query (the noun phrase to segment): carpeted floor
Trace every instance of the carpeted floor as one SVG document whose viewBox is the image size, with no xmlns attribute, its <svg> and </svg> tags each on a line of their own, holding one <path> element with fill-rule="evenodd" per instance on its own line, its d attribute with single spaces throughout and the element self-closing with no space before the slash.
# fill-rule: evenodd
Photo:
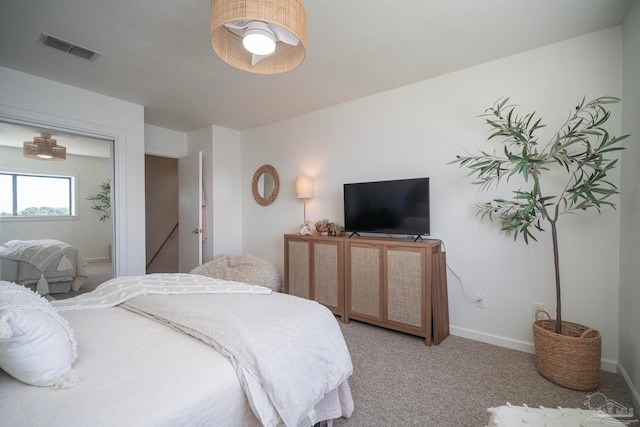
<svg viewBox="0 0 640 427">
<path fill-rule="evenodd" d="M 90 262 L 87 268 L 88 278 L 78 291 L 71 291 L 67 293 L 62 293 L 51 295 L 52 299 L 65 299 L 94 290 L 99 285 L 112 278 L 113 278 L 113 264 L 110 262 Z"/>
<path fill-rule="evenodd" d="M 490 418 L 485 409 L 510 403 L 517 405 L 582 408 L 588 393 L 559 387 L 544 378 L 536 371 L 534 355 L 450 335 L 440 346 L 426 347 L 424 339 L 358 322 L 352 320 L 348 325 L 340 324 L 352 357 L 355 370 L 350 382 L 355 405 L 354 413 L 350 419 L 340 419 L 333 422 L 334 427 L 366 427 L 373 426 L 396 427 L 428 427 L 432 426 L 453 427 L 485 426 Z M 602 371 L 600 391 L 609 398 L 631 409 L 632 401 L 619 375 Z"/>
</svg>

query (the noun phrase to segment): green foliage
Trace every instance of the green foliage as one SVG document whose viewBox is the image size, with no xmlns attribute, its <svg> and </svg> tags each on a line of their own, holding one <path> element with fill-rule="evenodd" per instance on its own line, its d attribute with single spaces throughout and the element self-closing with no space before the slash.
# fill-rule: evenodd
<svg viewBox="0 0 640 427">
<path fill-rule="evenodd" d="M 616 207 L 608 198 L 618 193 L 618 188 L 607 179 L 607 172 L 614 168 L 618 160 L 605 157 L 608 153 L 622 149 L 618 143 L 629 136 L 611 137 L 603 126 L 610 116 L 604 105 L 619 102 L 618 98 L 606 96 L 587 102 L 583 99 L 567 120 L 546 144 L 541 145 L 535 132 L 544 126 L 534 113 L 519 115 L 513 106 L 508 104 L 509 98 L 500 99 L 483 115 L 492 130 L 488 141 L 498 139 L 503 147 L 491 154 L 485 152 L 472 156 L 459 156 L 452 162 L 467 167 L 470 171 L 468 175 L 477 177 L 475 183 L 485 190 L 492 184 L 507 180 L 516 175 L 521 176 L 530 188 L 514 190 L 511 200 L 497 198 L 478 206 L 478 213 L 484 218 L 497 219 L 501 222 L 503 231 L 514 232 L 514 239 L 520 234 L 528 244 L 530 238 L 535 240 L 532 229 L 543 231 L 541 221 L 555 222 L 560 215 L 594 208 L 600 211 L 602 206 Z M 544 195 L 540 176 L 554 167 L 566 171 L 566 182 L 558 194 Z"/>
<path fill-rule="evenodd" d="M 39 207 L 29 207 L 24 209 L 17 214 L 20 216 L 34 216 L 57 215 L 69 215 L 69 210 L 65 207 L 53 207 L 41 206 Z"/>
<path fill-rule="evenodd" d="M 520 234 L 527 245 L 530 239 L 536 240 L 534 233 L 544 231 L 543 224 L 547 222 L 551 226 L 556 271 L 557 321 L 561 324 L 559 267 L 556 222 L 561 215 L 580 212 L 589 209 L 596 209 L 599 213 L 603 206 L 616 207 L 610 198 L 619 193 L 617 186 L 607 179 L 607 173 L 616 166 L 618 159 L 606 157 L 614 152 L 622 149 L 619 143 L 630 135 L 612 137 L 603 126 L 611 116 L 605 105 L 621 102 L 618 97 L 604 96 L 587 102 L 583 99 L 556 133 L 543 144 L 536 134 L 544 126 L 534 112 L 522 115 L 517 112 L 515 106 L 509 104 L 509 98 L 501 98 L 482 115 L 492 130 L 487 141 L 500 143 L 500 148 L 489 152 L 483 151 L 476 155 L 458 156 L 451 163 L 456 163 L 469 169 L 468 176 L 475 176 L 474 184 L 479 185 L 484 192 L 493 184 L 497 185 L 515 176 L 528 187 L 514 190 L 510 199 L 498 198 L 477 205 L 477 210 L 482 219 L 496 220 L 500 222 L 502 231 L 513 232 L 515 240 Z M 542 175 L 565 176 L 563 183 L 553 183 L 552 188 L 559 189 L 555 194 L 547 194 L 543 189 Z M 555 173 L 555 169 L 565 173 Z"/>
<path fill-rule="evenodd" d="M 100 184 L 100 192 L 96 194 L 88 196 L 86 200 L 95 201 L 95 203 L 92 207 L 92 209 L 96 210 L 100 215 L 99 221 L 105 221 L 110 218 L 111 210 L 111 206 L 110 199 L 111 195 L 110 190 L 110 178 L 108 180 Z"/>
</svg>

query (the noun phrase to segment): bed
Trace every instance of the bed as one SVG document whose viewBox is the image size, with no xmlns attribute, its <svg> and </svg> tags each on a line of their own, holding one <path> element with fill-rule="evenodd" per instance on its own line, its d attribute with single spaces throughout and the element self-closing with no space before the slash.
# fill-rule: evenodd
<svg viewBox="0 0 640 427">
<path fill-rule="evenodd" d="M 349 353 L 337 321 L 329 310 L 315 302 L 272 291 L 268 288 L 189 274 L 154 274 L 145 276 L 112 279 L 91 292 L 66 300 L 47 302 L 36 294 L 38 304 L 49 304 L 69 330 L 64 335 L 76 344 L 66 353 L 78 354 L 72 366 L 40 386 L 30 385 L 9 375 L 13 368 L 0 364 L 6 372 L 0 372 L 0 410 L 3 424 L 15 426 L 75 426 L 90 425 L 113 426 L 125 425 L 146 426 L 311 426 L 322 421 L 351 416 L 353 405 L 348 379 L 353 370 Z M 0 320 L 12 309 L 1 296 L 22 287 L 0 282 Z M 0 355 L 4 354 L 2 332 L 8 328 L 0 321 Z"/>
<path fill-rule="evenodd" d="M 11 240 L 0 245 L 0 280 L 14 282 L 38 291 L 43 295 L 51 293 L 61 293 L 79 290 L 86 280 L 88 275 L 86 270 L 88 263 L 74 246 L 57 240 L 49 239 L 39 240 Z"/>
</svg>

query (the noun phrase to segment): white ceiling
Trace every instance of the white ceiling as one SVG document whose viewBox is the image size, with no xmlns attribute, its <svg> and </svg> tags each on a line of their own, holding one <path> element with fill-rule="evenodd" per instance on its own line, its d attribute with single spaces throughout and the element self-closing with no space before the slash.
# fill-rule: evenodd
<svg viewBox="0 0 640 427">
<path fill-rule="evenodd" d="M 189 131 L 213 124 L 241 130 L 284 119 L 566 39 L 620 24 L 635 0 L 303 0 L 307 15 L 307 49 L 305 61 L 299 68 L 281 75 L 265 76 L 239 71 L 221 61 L 210 48 L 210 0 L 1 0 L 0 5 L 0 65 L 145 106 L 145 123 L 181 131 Z M 38 41 L 42 31 L 101 53 L 95 61 L 88 61 L 42 45 Z"/>
</svg>

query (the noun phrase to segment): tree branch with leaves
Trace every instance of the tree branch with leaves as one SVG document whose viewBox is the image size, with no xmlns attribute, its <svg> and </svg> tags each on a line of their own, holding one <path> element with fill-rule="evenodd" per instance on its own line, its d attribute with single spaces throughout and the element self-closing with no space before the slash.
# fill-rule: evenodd
<svg viewBox="0 0 640 427">
<path fill-rule="evenodd" d="M 100 184 L 100 191 L 96 194 L 88 196 L 87 200 L 95 202 L 92 208 L 97 211 L 100 215 L 99 221 L 105 221 L 109 219 L 111 214 L 111 200 L 110 179 L 107 179 L 106 181 Z"/>
<path fill-rule="evenodd" d="M 483 191 L 515 176 L 521 177 L 527 187 L 514 190 L 511 199 L 498 198 L 476 205 L 478 214 L 483 219 L 496 220 L 500 222 L 502 230 L 514 234 L 514 241 L 520 235 L 527 245 L 530 239 L 536 240 L 534 232 L 544 232 L 543 224 L 549 224 L 552 234 L 556 295 L 556 332 L 562 334 L 561 295 L 557 223 L 560 216 L 595 208 L 600 214 L 602 206 L 616 207 L 610 198 L 619 193 L 617 186 L 607 179 L 607 173 L 616 166 L 618 159 L 609 157 L 613 152 L 624 149 L 619 143 L 630 135 L 611 137 L 604 127 L 611 114 L 606 105 L 620 102 L 620 98 L 605 96 L 588 101 L 583 98 L 559 129 L 543 146 L 536 133 L 545 126 L 535 112 L 520 115 L 506 97 L 500 99 L 482 115 L 491 129 L 488 141 L 496 141 L 502 146 L 491 153 L 483 151 L 476 155 L 458 156 L 451 163 L 456 163 L 469 169 L 468 175 L 477 178 L 474 182 Z M 557 194 L 543 192 L 542 176 L 554 169 L 564 170 L 566 180 L 558 186 Z"/>
</svg>

